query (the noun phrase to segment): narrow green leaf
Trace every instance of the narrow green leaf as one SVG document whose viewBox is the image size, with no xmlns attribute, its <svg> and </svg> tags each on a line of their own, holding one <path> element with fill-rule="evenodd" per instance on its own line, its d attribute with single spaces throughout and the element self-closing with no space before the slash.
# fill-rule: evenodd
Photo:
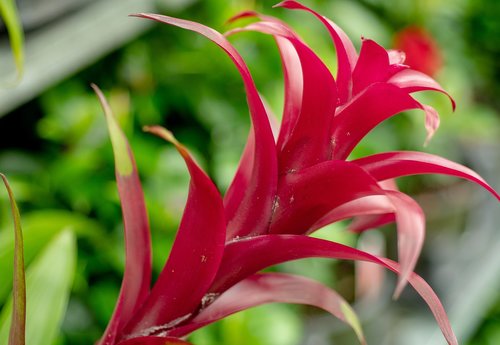
<svg viewBox="0 0 500 345">
<path fill-rule="evenodd" d="M 27 270 L 26 277 L 28 311 L 27 311 L 26 334 L 26 343 L 32 345 L 43 345 L 52 344 L 56 339 L 61 322 L 64 316 L 74 275 L 76 259 L 76 246 L 74 233 L 68 230 L 64 230 L 49 243 L 46 247 L 34 260 Z M 8 330 L 10 326 L 9 315 L 12 309 L 12 300 L 9 300 L 0 316 L 0 344 L 7 344 Z"/>
<path fill-rule="evenodd" d="M 362 344 L 366 344 L 366 342 L 364 338 L 362 327 L 360 322 L 355 312 L 350 305 L 346 302 L 341 302 L 340 307 L 347 324 L 349 324 L 353 329 L 356 334 L 358 339 L 360 340 Z"/>
<path fill-rule="evenodd" d="M 0 15 L 2 18 L 8 31 L 10 42 L 11 47 L 13 55 L 17 70 L 17 80 L 20 80 L 24 72 L 24 47 L 23 49 L 24 41 L 24 36 L 22 26 L 14 0 L 0 0 Z"/>
<path fill-rule="evenodd" d="M 14 266 L 13 283 L 12 304 L 13 302 L 11 325 L 9 335 L 9 345 L 25 345 L 26 307 L 26 287 L 24 263 L 23 238 L 19 211 L 14 196 L 7 179 L 4 175 L 0 173 L 2 179 L 8 192 L 14 223 L 15 240 L 14 245 Z"/>
<path fill-rule="evenodd" d="M 79 237 L 84 237 L 90 240 L 98 248 L 106 247 L 107 243 L 105 240 L 104 230 L 98 223 L 87 218 L 77 213 L 59 210 L 44 210 L 23 214 L 24 254 L 25 266 L 29 264 L 50 241 L 64 229 L 70 229 Z M 14 249 L 15 235 L 9 231 L 4 231 L 0 233 L 0 272 L 2 272 L 0 282 L 0 305 L 3 304 L 9 295 L 12 288 Z"/>
</svg>

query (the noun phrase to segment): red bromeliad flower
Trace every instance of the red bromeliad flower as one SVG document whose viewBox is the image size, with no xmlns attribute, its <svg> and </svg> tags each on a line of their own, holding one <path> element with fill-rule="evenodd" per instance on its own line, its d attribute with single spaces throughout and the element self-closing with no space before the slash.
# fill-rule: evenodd
<svg viewBox="0 0 500 345">
<path fill-rule="evenodd" d="M 333 39 L 338 61 L 338 71 L 335 79 L 323 62 L 289 26 L 277 19 L 252 12 L 245 12 L 233 18 L 255 17 L 258 21 L 231 33 L 250 29 L 274 36 L 280 52 L 285 76 L 285 105 L 279 134 L 274 138 L 272 125 L 249 71 L 241 56 L 222 34 L 201 24 L 156 14 L 136 15 L 197 32 L 219 45 L 232 60 L 242 76 L 250 110 L 252 126 L 237 172 L 224 198 L 188 152 L 168 131 L 160 127 L 147 127 L 146 131 L 153 133 L 173 143 L 185 161 L 191 177 L 187 205 L 170 256 L 151 290 L 151 249 L 148 220 L 141 187 L 131 150 L 124 135 L 117 125 L 101 92 L 95 87 L 105 111 L 116 159 L 116 174 L 123 212 L 126 241 L 126 267 L 121 290 L 113 316 L 99 345 L 162 344 L 187 344 L 182 338 L 197 329 L 239 311 L 265 303 L 278 302 L 306 304 L 324 309 L 353 327 L 361 343 L 365 342 L 358 320 L 349 305 L 336 293 L 322 284 L 303 277 L 284 274 L 258 272 L 267 267 L 287 261 L 310 257 L 319 257 L 372 262 L 398 273 L 397 296 L 408 281 L 428 304 L 449 344 L 458 344 L 445 312 L 438 298 L 426 282 L 413 272 L 424 238 L 425 219 L 422 210 L 412 198 L 392 188 L 387 181 L 401 176 L 432 173 L 452 175 L 473 181 L 490 191 L 496 198 L 500 197 L 479 175 L 465 167 L 437 156 L 419 152 L 388 152 L 349 161 L 348 157 L 358 142 L 379 123 L 405 110 L 420 109 L 425 112 L 428 140 L 439 125 L 438 114 L 434 109 L 415 100 L 410 94 L 424 90 L 434 90 L 447 94 L 433 79 L 402 64 L 404 58 L 400 53 L 386 50 L 370 39 L 364 39 L 359 55 L 345 33 L 328 19 L 295 1 L 284 1 L 276 6 L 309 12 L 321 21 Z M 397 222 L 399 263 L 337 243 L 305 236 L 327 224 L 357 216 L 353 230 L 360 231 L 392 221 Z"/>
<path fill-rule="evenodd" d="M 437 72 L 441 69 L 443 62 L 443 58 L 441 52 L 437 43 L 431 35 L 431 34 L 421 27 L 415 26 L 410 26 L 397 33 L 395 37 L 395 48 L 404 52 L 406 56 L 405 63 L 413 69 L 424 73 L 431 76 L 435 76 Z"/>
</svg>

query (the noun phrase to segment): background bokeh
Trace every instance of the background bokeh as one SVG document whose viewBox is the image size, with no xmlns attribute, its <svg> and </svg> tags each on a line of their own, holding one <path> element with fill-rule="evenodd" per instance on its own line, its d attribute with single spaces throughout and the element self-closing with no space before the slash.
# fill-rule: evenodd
<svg viewBox="0 0 500 345">
<path fill-rule="evenodd" d="M 250 125 L 241 79 L 229 59 L 205 38 L 171 27 L 149 24 L 121 13 L 154 11 L 201 22 L 224 32 L 231 27 L 224 22 L 240 10 L 253 9 L 283 18 L 295 28 L 332 69 L 336 69 L 334 52 L 325 29 L 308 14 L 272 8 L 273 1 L 229 0 L 164 0 L 139 2 L 106 0 L 39 1 L 18 1 L 26 37 L 25 77 L 16 86 L 6 85 L 14 68 L 6 44 L 7 34 L 2 32 L 0 86 L 0 170 L 9 177 L 22 212 L 25 233 L 28 274 L 34 283 L 31 312 L 41 332 L 27 344 L 92 344 L 102 334 L 115 304 L 124 264 L 121 212 L 114 179 L 112 152 L 102 112 L 89 84 L 94 82 L 104 90 L 133 147 L 145 192 L 152 230 L 155 274 L 162 270 L 186 201 L 189 178 L 182 160 L 171 146 L 141 131 L 142 125 L 161 124 L 173 131 L 178 139 L 187 145 L 223 192 L 227 188 L 238 162 Z M 423 116 L 416 112 L 397 116 L 373 131 L 353 154 L 359 156 L 381 151 L 408 149 L 429 151 L 468 165 L 484 176 L 495 188 L 500 189 L 500 2 L 493 0 L 404 0 L 303 0 L 341 26 L 359 48 L 361 36 L 372 38 L 390 49 L 398 32 L 411 25 L 426 28 L 441 48 L 444 64 L 435 77 L 457 101 L 457 111 L 452 113 L 446 96 L 423 93 L 420 97 L 440 111 L 442 126 L 428 146 L 423 147 L 425 136 Z M 500 250 L 498 204 L 477 186 L 447 177 L 412 177 L 400 179 L 400 188 L 419 200 L 428 217 L 428 237 L 417 271 L 428 280 L 442 298 L 462 345 L 492 345 L 500 343 Z M 433 318 L 423 302 L 408 288 L 399 301 L 390 301 L 395 278 L 388 274 L 378 295 L 355 298 L 355 267 L 350 263 L 321 260 L 306 260 L 279 266 L 282 271 L 300 273 L 329 284 L 353 303 L 365 325 L 368 340 L 374 344 L 444 344 Z M 198 345 L 291 345 L 356 344 L 350 331 L 331 317 L 310 308 L 272 304 L 241 313 L 194 333 L 190 339 Z M 279 57 L 272 38 L 247 32 L 231 38 L 248 63 L 259 90 L 279 118 L 283 102 L 283 81 Z M 12 230 L 6 193 L 0 193 L 0 305 L 7 306 L 11 285 Z M 382 244 L 387 256 L 395 257 L 394 227 L 387 226 L 365 241 Z M 322 230 L 321 235 L 355 246 L 359 238 L 345 231 L 345 222 Z M 6 330 L 0 321 L 0 345 L 5 338 Z M 5 308 L 0 320 L 7 319 Z"/>
</svg>

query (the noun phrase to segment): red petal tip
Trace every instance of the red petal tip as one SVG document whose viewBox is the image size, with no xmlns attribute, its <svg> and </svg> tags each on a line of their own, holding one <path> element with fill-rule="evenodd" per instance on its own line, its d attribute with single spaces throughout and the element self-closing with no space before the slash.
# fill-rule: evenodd
<svg viewBox="0 0 500 345">
<path fill-rule="evenodd" d="M 406 286 L 408 282 L 407 280 L 400 280 L 397 285 L 395 290 L 392 296 L 392 298 L 394 301 L 398 300 L 402 292 Z"/>
<path fill-rule="evenodd" d="M 272 8 L 277 8 L 284 7 L 286 6 L 285 2 L 287 1 L 283 1 L 279 3 L 272 6 Z"/>
<path fill-rule="evenodd" d="M 237 14 L 229 18 L 225 23 L 226 24 L 230 24 L 238 20 L 246 18 L 255 17 L 259 14 L 258 13 L 254 11 L 248 10 L 249 11 L 244 11 Z"/>
<path fill-rule="evenodd" d="M 150 14 L 144 13 L 133 13 L 128 15 L 130 17 L 146 17 Z"/>
<path fill-rule="evenodd" d="M 296 1 L 290 0 L 285 0 L 273 6 L 273 8 L 279 8 L 295 9 L 302 8 L 303 6 L 303 5 Z"/>
</svg>

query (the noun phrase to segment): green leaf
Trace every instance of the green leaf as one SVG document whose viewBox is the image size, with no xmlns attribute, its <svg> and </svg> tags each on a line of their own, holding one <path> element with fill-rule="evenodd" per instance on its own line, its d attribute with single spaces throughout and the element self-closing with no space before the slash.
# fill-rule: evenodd
<svg viewBox="0 0 500 345">
<path fill-rule="evenodd" d="M 52 240 L 49 244 L 34 260 L 27 270 L 26 278 L 27 294 L 27 302 L 28 306 L 26 328 L 26 343 L 32 345 L 45 345 L 52 344 L 56 339 L 61 322 L 64 316 L 75 270 L 76 256 L 76 246 L 74 233 L 66 229 Z M 0 317 L 0 344 L 7 344 L 8 330 L 10 326 L 9 315 L 12 309 L 12 301 L 9 300 Z"/>
<path fill-rule="evenodd" d="M 12 312 L 7 315 L 12 315 L 9 336 L 9 345 L 24 345 L 25 343 L 26 306 L 26 286 L 24 264 L 23 239 L 19 211 L 12 191 L 6 178 L 3 174 L 0 174 L 8 193 L 11 206 L 12 214 L 14 221 L 15 240 L 14 245 L 14 264 L 13 287 L 12 299 L 13 309 L 11 306 Z"/>
<path fill-rule="evenodd" d="M 58 210 L 42 210 L 23 215 L 24 248 L 25 262 L 28 265 L 37 255 L 52 239 L 64 229 L 71 229 L 77 236 L 89 238 L 95 244 L 97 248 L 101 248 L 107 244 L 104 235 L 104 230 L 96 223 L 79 214 L 71 212 Z M 9 231 L 0 233 L 0 272 L 2 272 L 2 276 L 0 280 L 0 304 L 5 301 L 12 288 L 13 257 L 14 239 L 13 234 Z"/>
<path fill-rule="evenodd" d="M 23 75 L 24 69 L 24 50 L 23 46 L 24 42 L 24 36 L 21 22 L 19 18 L 17 8 L 14 0 L 0 0 L 0 15 L 4 22 L 9 34 L 10 43 L 13 55 L 17 70 L 17 80 L 19 81 Z"/>
</svg>

